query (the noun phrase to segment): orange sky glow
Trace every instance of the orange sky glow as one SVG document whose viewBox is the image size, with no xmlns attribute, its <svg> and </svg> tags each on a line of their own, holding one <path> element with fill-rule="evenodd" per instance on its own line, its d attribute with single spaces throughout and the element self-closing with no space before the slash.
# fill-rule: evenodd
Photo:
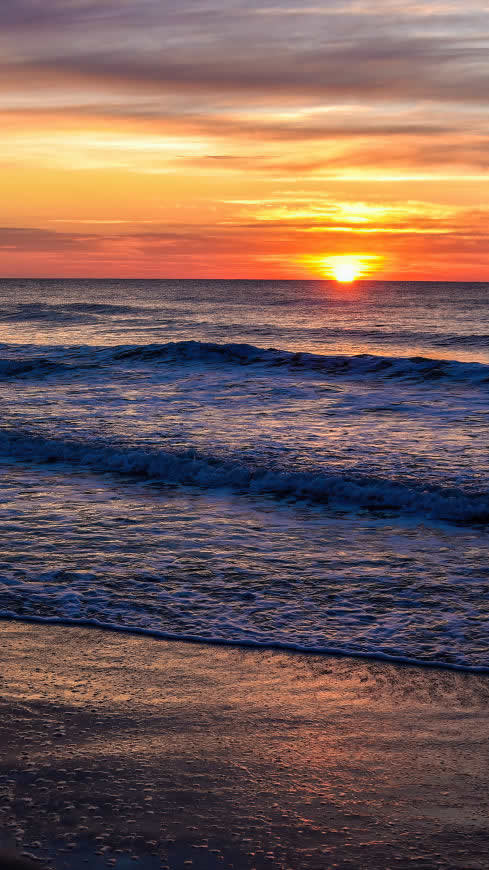
<svg viewBox="0 0 489 870">
<path fill-rule="evenodd" d="M 355 257 L 359 264 L 359 277 L 436 280 L 489 280 L 489 7 L 482 3 L 383 0 L 335 2 L 300 7 L 290 2 L 264 4 L 237 0 L 227 5 L 187 0 L 178 5 L 158 1 L 20 0 L 0 13 L 0 169 L 3 213 L 0 229 L 0 274 L 7 277 L 328 278 L 335 258 Z"/>
</svg>

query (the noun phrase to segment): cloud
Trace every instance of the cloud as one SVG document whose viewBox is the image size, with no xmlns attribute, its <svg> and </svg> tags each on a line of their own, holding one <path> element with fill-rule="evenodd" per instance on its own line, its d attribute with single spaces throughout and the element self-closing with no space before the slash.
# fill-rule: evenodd
<svg viewBox="0 0 489 870">
<path fill-rule="evenodd" d="M 122 221 L 94 218 L 78 222 L 96 226 L 97 230 L 92 232 L 62 231 L 34 227 L 0 227 L 0 250 L 69 252 L 115 250 L 155 252 L 161 250 L 198 253 L 232 251 L 237 247 L 258 250 L 284 240 L 288 243 L 300 234 L 299 246 L 303 245 L 304 233 L 349 233 L 352 238 L 366 233 L 404 235 L 440 235 L 478 240 L 486 240 L 489 209 L 442 205 L 431 201 L 407 200 L 370 202 L 322 197 L 313 201 L 307 196 L 300 196 L 294 200 L 288 195 L 259 200 L 229 200 L 221 204 L 233 207 L 232 216 L 219 218 L 215 223 L 158 225 L 156 221 L 135 220 L 127 228 Z M 60 218 L 59 222 L 70 223 L 76 219 Z"/>
<path fill-rule="evenodd" d="M 106 86 L 134 89 L 147 93 L 153 91 L 190 91 L 194 94 L 217 91 L 221 94 L 259 93 L 273 98 L 293 94 L 310 99 L 319 97 L 327 101 L 350 99 L 369 99 L 384 103 L 389 101 L 430 100 L 451 102 L 462 101 L 485 104 L 489 101 L 489 73 L 487 61 L 487 47 L 482 40 L 440 41 L 426 37 L 385 40 L 352 39 L 342 43 L 324 45 L 299 52 L 291 45 L 286 53 L 274 56 L 265 52 L 262 56 L 234 57 L 230 54 L 195 56 L 182 52 L 173 58 L 166 52 L 154 57 L 125 56 L 117 52 L 91 52 L 31 59 L 21 65 L 10 64 L 10 74 L 25 77 L 26 73 L 50 82 Z"/>
<path fill-rule="evenodd" d="M 92 235 L 77 233 L 63 233 L 35 227 L 0 227 L 0 250 L 33 251 L 75 251 L 91 250 L 100 244 L 101 239 Z"/>
<path fill-rule="evenodd" d="M 137 227 L 126 233 L 103 232 L 90 234 L 49 232 L 35 227 L 17 228 L 0 227 L 0 256 L 4 273 L 22 275 L 85 276 L 210 277 L 309 277 L 320 277 L 323 257 L 354 250 L 371 258 L 378 257 L 395 271 L 397 262 L 403 274 L 446 277 L 448 263 L 452 279 L 467 279 L 467 268 L 474 279 L 481 278 L 489 265 L 487 250 L 487 210 L 462 210 L 437 221 L 435 217 L 415 215 L 424 205 L 418 203 L 399 225 L 390 227 L 373 223 L 368 233 L 340 224 L 333 215 L 320 226 L 314 220 L 296 219 L 261 221 L 243 219 L 234 223 L 196 226 L 182 225 L 148 231 Z"/>
<path fill-rule="evenodd" d="M 16 4 L 4 4 L 0 14 L 3 73 L 12 80 L 27 75 L 62 84 L 81 82 L 96 88 L 135 89 L 144 94 L 153 91 L 261 95 L 319 97 L 325 100 L 357 98 L 380 101 L 418 100 L 467 101 L 486 104 L 489 98 L 488 47 L 481 25 L 489 19 L 472 6 L 461 12 L 454 4 L 425 1 L 420 15 L 421 3 L 405 4 L 375 0 L 370 4 L 329 2 L 325 7 L 308 7 L 300 16 L 292 3 L 267 9 L 274 25 L 266 27 L 266 8 L 254 0 L 222 4 L 184 0 L 178 5 L 165 0 L 141 0 L 137 3 L 82 0 L 16 0 Z M 399 26 L 399 8 L 404 9 L 402 31 Z"/>
<path fill-rule="evenodd" d="M 482 180 L 489 177 L 489 59 L 487 3 L 453 0 L 314 0 L 301 7 L 296 0 L 179 0 L 17 0 L 0 4 L 0 162 L 7 167 L 4 226 L 0 231 L 2 261 L 17 256 L 22 268 L 57 255 L 67 269 L 89 269 L 88 262 L 108 263 L 115 274 L 119 263 L 131 263 L 132 275 L 173 261 L 176 272 L 189 256 L 206 275 L 214 263 L 277 258 L 288 261 L 300 249 L 315 257 L 322 249 L 339 250 L 363 236 L 371 249 L 406 250 L 409 233 L 420 251 L 425 236 L 425 251 L 472 250 L 480 257 L 488 214 L 464 208 L 483 199 Z M 427 198 L 425 181 L 440 203 L 465 206 L 461 211 L 396 213 L 397 196 Z M 357 199 L 357 211 L 325 202 L 325 196 L 349 198 Z M 375 210 L 376 198 L 392 205 L 387 221 Z M 154 222 L 151 228 L 131 219 L 136 213 Z M 305 203 L 293 200 L 297 189 L 307 189 Z M 273 201 L 274 193 L 289 188 L 284 202 Z M 62 215 L 81 215 L 61 226 Z M 261 206 L 236 201 L 265 199 Z"/>
</svg>

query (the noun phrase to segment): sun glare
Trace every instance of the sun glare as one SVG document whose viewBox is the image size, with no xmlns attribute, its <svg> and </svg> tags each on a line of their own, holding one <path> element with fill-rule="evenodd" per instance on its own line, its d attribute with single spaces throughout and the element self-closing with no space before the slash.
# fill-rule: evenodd
<svg viewBox="0 0 489 870">
<path fill-rule="evenodd" d="M 351 283 L 360 278 L 369 276 L 374 269 L 373 263 L 369 262 L 378 260 L 381 258 L 364 255 L 336 255 L 322 259 L 322 272 L 328 277 L 333 279 L 340 283 Z"/>
<path fill-rule="evenodd" d="M 357 263 L 349 258 L 345 258 L 344 260 L 336 263 L 333 267 L 333 273 L 334 277 L 338 282 L 347 283 L 354 281 L 358 275 L 359 271 Z"/>
</svg>

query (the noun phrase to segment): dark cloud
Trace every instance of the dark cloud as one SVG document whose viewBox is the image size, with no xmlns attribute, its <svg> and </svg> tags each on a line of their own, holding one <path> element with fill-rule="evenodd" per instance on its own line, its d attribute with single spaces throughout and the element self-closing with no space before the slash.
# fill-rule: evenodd
<svg viewBox="0 0 489 870">
<path fill-rule="evenodd" d="M 141 21 L 146 6 L 148 12 L 154 4 L 140 0 L 137 4 L 121 0 L 110 1 L 100 0 L 16 0 L 16 3 L 3 3 L 0 10 L 0 21 L 3 30 L 16 31 L 18 35 L 27 34 L 41 30 L 50 31 L 57 26 L 72 31 L 81 25 L 95 25 L 101 22 L 124 22 L 127 26 L 132 22 Z"/>
<path fill-rule="evenodd" d="M 122 232 L 89 233 L 71 232 L 61 232 L 34 227 L 0 227 L 0 250 L 12 250 L 22 252 L 91 252 L 122 248 L 147 252 L 175 248 L 176 251 L 191 250 L 208 251 L 210 242 L 215 250 L 236 246 L 236 235 L 239 231 L 239 227 L 204 226 L 196 228 L 181 226 L 158 230 L 141 230 Z"/>
<path fill-rule="evenodd" d="M 66 233 L 31 227 L 0 227 L 0 250 L 8 249 L 22 251 L 48 251 L 91 250 L 99 244 L 101 239 L 93 235 L 76 233 Z"/>
<path fill-rule="evenodd" d="M 142 58 L 106 52 L 34 59 L 19 69 L 19 74 L 29 68 L 33 76 L 90 83 L 98 87 L 104 86 L 150 90 L 234 93 L 250 92 L 267 93 L 270 98 L 293 94 L 335 101 L 342 99 L 373 99 L 380 102 L 404 100 L 436 100 L 487 103 L 489 99 L 489 70 L 487 47 L 480 43 L 440 42 L 431 38 L 391 40 L 388 46 L 382 39 L 353 40 L 345 44 L 327 45 L 322 48 L 299 53 L 291 46 L 286 54 L 246 58 L 233 56 L 230 51 L 217 57 L 185 57 L 184 50 L 173 59 L 166 51 L 163 56 Z"/>
<path fill-rule="evenodd" d="M 245 93 L 284 99 L 292 94 L 325 99 L 372 99 L 377 101 L 428 100 L 487 102 L 489 98 L 488 44 L 478 16 L 469 10 L 454 17 L 456 6 L 444 16 L 436 14 L 439 4 L 424 0 L 425 15 L 419 15 L 419 3 L 403 5 L 372 0 L 371 4 L 332 2 L 300 14 L 287 2 L 267 9 L 255 0 L 221 3 L 186 0 L 177 4 L 164 0 L 113 0 L 63 0 L 20 0 L 2 4 L 0 19 L 5 69 L 48 77 L 58 82 L 81 81 L 96 87 L 107 86 L 125 89 L 224 93 L 238 95 Z"/>
</svg>

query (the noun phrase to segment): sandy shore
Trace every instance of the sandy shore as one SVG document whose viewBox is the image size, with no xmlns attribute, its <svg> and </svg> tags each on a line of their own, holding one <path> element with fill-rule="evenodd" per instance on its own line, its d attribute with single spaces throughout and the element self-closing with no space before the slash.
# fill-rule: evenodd
<svg viewBox="0 0 489 870">
<path fill-rule="evenodd" d="M 378 870 L 401 868 L 487 868 L 488 809 L 489 681 L 487 677 L 340 658 L 198 646 L 93 630 L 0 622 L 1 694 L 0 844 L 36 855 L 57 868 L 208 868 L 348 868 Z"/>
</svg>

